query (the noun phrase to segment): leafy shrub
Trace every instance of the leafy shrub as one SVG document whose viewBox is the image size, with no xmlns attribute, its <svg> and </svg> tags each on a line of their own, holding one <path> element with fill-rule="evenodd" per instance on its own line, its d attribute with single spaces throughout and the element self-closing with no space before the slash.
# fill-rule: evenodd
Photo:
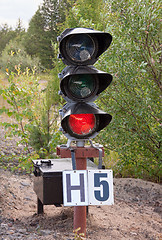
<svg viewBox="0 0 162 240">
<path fill-rule="evenodd" d="M 112 83 L 100 96 L 96 101 L 99 107 L 113 116 L 112 121 L 109 126 L 102 131 L 95 139 L 103 145 L 107 154 L 111 151 L 118 153 L 119 160 L 112 166 L 121 176 L 138 177 L 160 182 L 162 174 L 161 151 L 161 79 L 161 21 L 161 4 L 160 0 L 154 1 L 147 0 L 143 1 L 128 1 L 124 0 L 118 1 L 102 1 L 78 0 L 74 5 L 67 15 L 65 26 L 69 28 L 72 27 L 89 27 L 98 30 L 108 32 L 113 36 L 113 40 L 108 50 L 103 54 L 99 58 L 95 65 L 99 69 L 114 75 Z M 107 161 L 110 161 L 108 156 Z"/>
<path fill-rule="evenodd" d="M 22 73 L 23 72 L 27 69 L 29 69 L 35 72 L 36 71 L 40 71 L 41 67 L 40 62 L 38 57 L 33 57 L 33 58 L 26 53 L 23 46 L 18 42 L 15 40 L 11 40 L 6 46 L 2 53 L 2 55 L 0 59 L 0 68 L 4 71 L 8 70 L 9 73 L 13 72 L 17 73 L 17 69 L 21 69 Z"/>
<path fill-rule="evenodd" d="M 45 158 L 52 157 L 54 152 L 56 151 L 56 145 L 62 141 L 61 136 L 61 132 L 58 132 L 58 113 L 57 106 L 58 104 L 53 101 L 51 95 L 54 95 L 53 90 L 48 83 L 53 80 L 51 76 L 44 75 L 48 80 L 44 87 L 38 77 L 33 74 L 29 74 L 28 70 L 22 73 L 18 68 L 17 70 L 18 74 L 11 72 L 8 76 L 8 83 L 0 89 L 0 94 L 7 103 L 7 106 L 3 106 L 0 110 L 0 114 L 5 114 L 13 120 L 13 121 L 1 123 L 7 130 L 11 137 L 17 135 L 21 137 L 21 141 L 19 143 L 23 144 L 27 153 L 29 154 L 18 158 L 21 159 L 18 166 L 29 171 L 31 165 L 31 159 L 36 156 L 38 157 Z M 30 151 L 31 147 L 31 145 L 38 155 L 36 155 Z"/>
</svg>

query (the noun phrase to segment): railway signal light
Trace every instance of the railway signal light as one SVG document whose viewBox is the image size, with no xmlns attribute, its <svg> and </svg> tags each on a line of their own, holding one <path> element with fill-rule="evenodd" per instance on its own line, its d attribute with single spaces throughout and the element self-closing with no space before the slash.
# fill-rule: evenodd
<svg viewBox="0 0 162 240">
<path fill-rule="evenodd" d="M 96 69 L 92 64 L 94 64 L 102 53 L 108 48 L 112 40 L 112 36 L 108 33 L 101 32 L 86 28 L 76 28 L 72 29 L 66 29 L 59 38 L 60 46 L 59 44 L 60 52 L 59 56 L 66 65 L 69 65 L 59 74 L 60 82 L 60 93 L 67 102 L 61 111 L 62 119 L 61 124 L 63 132 L 68 139 L 75 140 L 94 138 L 98 133 L 101 130 L 109 124 L 112 118 L 111 115 L 102 111 L 93 103 L 100 93 L 108 87 L 112 80 L 112 76 L 105 72 Z"/>
</svg>

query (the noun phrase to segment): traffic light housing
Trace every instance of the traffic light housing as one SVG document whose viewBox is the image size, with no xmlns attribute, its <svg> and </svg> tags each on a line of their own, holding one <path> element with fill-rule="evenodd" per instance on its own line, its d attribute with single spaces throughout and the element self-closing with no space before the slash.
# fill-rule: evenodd
<svg viewBox="0 0 162 240">
<path fill-rule="evenodd" d="M 102 32 L 87 28 L 76 28 L 72 29 L 66 29 L 61 35 L 58 39 L 60 43 L 59 50 L 60 48 L 60 57 L 62 60 L 66 65 L 91 65 L 95 63 L 98 59 L 99 56 L 104 52 L 105 52 L 110 45 L 112 40 L 112 36 L 108 33 Z"/>
<path fill-rule="evenodd" d="M 96 62 L 98 58 L 109 46 L 112 40 L 112 36 L 108 33 L 101 32 L 86 28 L 76 28 L 72 29 L 66 29 L 58 39 L 60 43 L 59 48 L 60 48 L 60 52 L 59 56 L 66 65 L 69 65 L 59 74 L 60 82 L 60 93 L 67 103 L 60 112 L 62 116 L 61 124 L 63 132 L 68 139 L 75 140 L 79 140 L 93 138 L 97 135 L 99 131 L 106 127 L 111 121 L 112 117 L 111 115 L 102 111 L 93 103 L 100 93 L 108 87 L 112 80 L 112 75 L 96 69 L 92 64 Z"/>
<path fill-rule="evenodd" d="M 98 70 L 92 66 L 67 66 L 63 71 L 60 75 L 59 74 L 61 80 L 60 82 L 60 86 L 61 92 L 63 96 L 67 101 L 68 102 L 74 101 L 75 102 L 91 102 L 95 100 L 99 94 L 103 91 L 108 87 L 112 80 L 112 75 L 109 74 Z"/>
</svg>

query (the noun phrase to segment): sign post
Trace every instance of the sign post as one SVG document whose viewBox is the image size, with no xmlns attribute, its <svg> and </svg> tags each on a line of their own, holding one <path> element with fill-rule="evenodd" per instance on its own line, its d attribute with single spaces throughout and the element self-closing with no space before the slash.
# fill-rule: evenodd
<svg viewBox="0 0 162 240">
<path fill-rule="evenodd" d="M 87 168 L 87 158 L 94 157 L 98 157 L 99 155 L 99 149 L 87 146 L 83 146 L 85 147 L 76 147 L 74 148 L 76 160 L 76 172 L 81 172 L 77 170 L 86 170 Z M 76 206 L 76 204 L 71 204 L 68 206 L 74 206 L 74 221 L 73 219 L 74 230 L 75 230 L 79 228 L 81 229 L 77 232 L 80 233 L 84 233 L 85 237 L 86 235 L 86 206 L 88 205 L 87 201 L 85 205 L 84 203 L 84 206 Z M 57 155 L 61 156 L 61 158 L 63 158 L 70 157 L 71 155 L 70 149 L 67 147 L 62 147 L 58 146 L 57 149 Z M 79 188 L 79 184 L 78 182 L 74 184 L 75 183 L 71 182 L 70 189 L 71 192 L 74 191 L 76 185 L 76 190 L 81 192 L 81 188 Z M 86 184 L 84 184 L 84 188 L 86 191 Z M 67 184 L 63 181 L 64 186 L 66 185 L 67 187 Z M 104 156 L 104 151 L 102 151 L 102 156 Z M 66 170 L 63 174 L 67 173 L 67 171 Z"/>
<path fill-rule="evenodd" d="M 76 171 L 81 170 L 86 170 L 87 168 L 87 158 L 94 157 L 98 157 L 99 155 L 99 150 L 95 148 L 91 147 L 87 146 L 89 147 L 84 146 L 86 147 L 78 147 L 74 148 L 76 159 Z M 77 232 L 80 233 L 84 233 L 85 237 L 86 235 L 86 205 L 89 205 L 87 204 L 83 205 L 85 206 L 74 206 L 74 215 L 73 226 L 74 230 L 75 230 L 79 228 L 81 229 Z M 68 148 L 58 146 L 57 149 L 57 155 L 61 156 L 61 158 L 70 157 L 71 155 L 70 149 Z M 75 182 L 75 186 L 76 185 L 78 186 L 78 182 L 77 184 Z M 104 153 L 104 151 L 102 155 L 103 157 Z M 72 189 L 72 185 L 70 188 Z M 78 191 L 80 191 L 79 189 Z"/>
<path fill-rule="evenodd" d="M 86 206 L 74 206 L 74 221 L 73 219 L 74 226 L 74 230 L 79 228 L 80 226 L 80 232 L 85 234 L 84 235 L 86 236 Z M 85 157 L 83 158 L 79 157 L 81 158 L 76 158 L 76 170 L 86 170 L 87 166 L 87 162 Z"/>
</svg>

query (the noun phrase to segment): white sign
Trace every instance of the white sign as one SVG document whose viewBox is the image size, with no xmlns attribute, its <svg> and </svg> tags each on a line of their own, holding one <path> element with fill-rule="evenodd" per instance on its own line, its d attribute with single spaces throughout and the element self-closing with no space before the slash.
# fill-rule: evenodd
<svg viewBox="0 0 162 240">
<path fill-rule="evenodd" d="M 89 201 L 89 205 L 110 205 L 114 204 L 113 189 L 113 177 L 112 170 L 88 170 L 88 187 Z"/>
<path fill-rule="evenodd" d="M 113 189 L 113 177 L 112 170 L 76 170 L 74 171 L 63 171 L 63 192 L 64 206 L 73 206 L 100 205 L 110 205 L 114 204 Z"/>
<path fill-rule="evenodd" d="M 87 171 L 85 170 L 79 170 L 75 171 L 63 171 L 63 192 L 64 206 L 84 206 L 88 205 L 88 194 L 87 189 L 88 191 L 87 180 Z"/>
</svg>

